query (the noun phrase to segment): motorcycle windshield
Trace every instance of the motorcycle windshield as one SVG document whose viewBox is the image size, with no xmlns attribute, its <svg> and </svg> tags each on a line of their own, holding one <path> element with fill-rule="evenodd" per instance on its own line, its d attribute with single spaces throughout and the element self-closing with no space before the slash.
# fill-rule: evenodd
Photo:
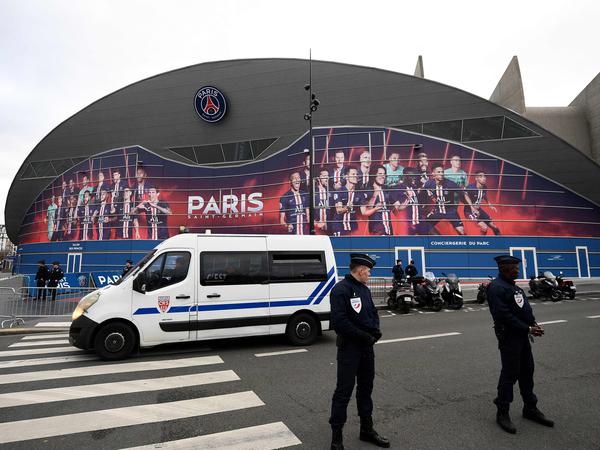
<svg viewBox="0 0 600 450">
<path fill-rule="evenodd" d="M 550 271 L 545 271 L 543 274 L 545 278 L 551 280 L 555 280 L 556 278 L 556 276 Z"/>
<path fill-rule="evenodd" d="M 434 282 L 436 278 L 433 272 L 425 272 L 424 277 L 425 279 L 429 281 L 433 281 Z"/>
</svg>

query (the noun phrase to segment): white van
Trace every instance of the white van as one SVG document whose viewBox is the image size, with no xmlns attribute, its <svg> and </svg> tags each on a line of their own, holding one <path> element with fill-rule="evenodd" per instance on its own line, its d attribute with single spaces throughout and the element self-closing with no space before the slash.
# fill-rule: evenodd
<svg viewBox="0 0 600 450">
<path fill-rule="evenodd" d="M 71 344 L 81 349 L 93 349 L 104 359 L 122 359 L 138 347 L 143 348 L 168 343 L 247 336 L 286 334 L 294 345 L 311 345 L 322 331 L 329 329 L 330 302 L 329 293 L 338 278 L 331 242 L 327 236 L 180 234 L 164 241 L 148 254 L 118 283 L 93 292 L 82 298 L 74 312 L 69 338 Z"/>
</svg>

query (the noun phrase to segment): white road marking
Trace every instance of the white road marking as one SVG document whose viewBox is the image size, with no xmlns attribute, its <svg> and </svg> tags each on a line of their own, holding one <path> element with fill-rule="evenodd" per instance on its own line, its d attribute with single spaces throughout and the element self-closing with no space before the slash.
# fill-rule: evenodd
<svg viewBox="0 0 600 450">
<path fill-rule="evenodd" d="M 218 356 L 204 356 L 206 357 L 185 358 L 154 361 L 150 361 L 130 362 L 92 366 L 51 370 L 0 375 L 0 384 L 5 384 L 47 380 L 101 375 L 108 374 L 128 373 L 132 372 L 171 369 L 201 365 L 221 364 L 224 361 Z"/>
<path fill-rule="evenodd" d="M 150 445 L 129 448 L 124 450 L 141 450 L 164 449 L 170 450 L 201 449 L 228 450 L 253 450 L 258 449 L 269 450 L 298 445 L 302 443 L 289 429 L 283 422 L 277 422 L 268 424 L 238 429 L 224 432 Z"/>
<path fill-rule="evenodd" d="M 262 353 L 256 354 L 253 356 L 258 357 L 263 357 L 274 356 L 290 354 L 296 353 L 307 352 L 307 349 L 303 348 L 304 349 L 298 349 L 282 351 L 272 352 Z"/>
<path fill-rule="evenodd" d="M 28 342 L 20 342 L 14 343 L 8 346 L 9 348 L 24 347 L 41 346 L 64 345 L 69 345 L 69 339 L 63 339 L 61 340 L 36 341 Z"/>
<path fill-rule="evenodd" d="M 160 423 L 168 421 L 261 406 L 265 405 L 253 391 L 246 391 L 237 393 L 179 401 L 102 410 L 42 418 L 0 423 L 0 443 L 6 443 L 57 436 L 151 423 Z"/>
<path fill-rule="evenodd" d="M 107 383 L 76 386 L 0 394 L 0 408 L 36 404 L 59 401 L 63 401 L 141 392 L 146 392 L 217 383 L 241 380 L 232 370 L 214 372 L 200 373 L 188 375 Z"/>
<path fill-rule="evenodd" d="M 55 353 L 70 352 L 78 352 L 84 355 L 84 351 L 75 347 L 64 346 L 66 347 L 39 348 L 33 349 L 16 350 L 0 351 L 0 357 L 13 356 L 38 355 Z"/>
<path fill-rule="evenodd" d="M 452 332 L 448 333 L 418 336 L 403 338 L 393 339 L 381 340 L 376 343 L 381 344 L 399 342 L 426 339 L 443 337 L 461 335 L 461 332 Z"/>
<path fill-rule="evenodd" d="M 595 315 L 593 316 L 588 316 L 585 318 L 592 319 L 596 319 L 600 318 L 600 315 Z"/>
<path fill-rule="evenodd" d="M 36 358 L 17 360 L 0 361 L 0 369 L 4 369 L 9 368 L 35 366 L 39 365 L 54 364 L 88 361 L 98 361 L 99 359 L 96 355 L 90 354 L 84 354 L 82 355 L 72 355 L 42 358 Z"/>
<path fill-rule="evenodd" d="M 549 324 L 564 323 L 568 321 L 566 320 L 556 320 L 552 321 L 538 322 L 539 325 L 545 325 Z"/>
<path fill-rule="evenodd" d="M 71 322 L 40 322 L 35 325 L 35 327 L 61 327 L 68 328 L 71 326 Z"/>
<path fill-rule="evenodd" d="M 586 299 L 595 300 L 600 300 L 600 298 L 593 297 L 589 297 Z"/>
<path fill-rule="evenodd" d="M 63 338 L 68 338 L 69 335 L 64 333 L 57 332 L 57 333 L 44 334 L 40 334 L 28 335 L 22 338 L 21 341 L 30 340 L 36 340 L 49 339 L 56 338 L 56 339 Z"/>
<path fill-rule="evenodd" d="M 378 317 L 383 318 L 393 317 L 393 315 L 382 315 Z"/>
</svg>

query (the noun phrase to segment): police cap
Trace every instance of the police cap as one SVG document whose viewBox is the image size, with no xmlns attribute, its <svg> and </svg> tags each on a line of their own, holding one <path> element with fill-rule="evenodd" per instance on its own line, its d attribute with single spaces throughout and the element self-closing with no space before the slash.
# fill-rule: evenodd
<svg viewBox="0 0 600 450">
<path fill-rule="evenodd" d="M 351 263 L 365 266 L 369 268 L 373 268 L 374 267 L 376 263 L 369 255 L 360 253 L 354 253 L 350 254 Z"/>
<path fill-rule="evenodd" d="M 42 264 L 45 265 L 45 260 L 40 260 L 39 259 L 38 264 Z"/>
<path fill-rule="evenodd" d="M 498 266 L 505 265 L 513 264 L 517 264 L 521 263 L 521 259 L 518 258 L 510 255 L 499 255 L 494 258 L 494 259 L 498 265 Z"/>
<path fill-rule="evenodd" d="M 53 261 L 52 264 L 53 265 L 59 265 L 61 264 L 57 261 Z"/>
<path fill-rule="evenodd" d="M 126 260 L 126 263 L 133 264 L 133 261 L 130 259 Z"/>
</svg>

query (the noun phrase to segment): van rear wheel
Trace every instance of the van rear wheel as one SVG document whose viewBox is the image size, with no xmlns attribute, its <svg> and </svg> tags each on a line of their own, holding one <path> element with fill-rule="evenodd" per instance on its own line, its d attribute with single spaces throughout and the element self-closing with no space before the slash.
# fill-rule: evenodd
<svg viewBox="0 0 600 450">
<path fill-rule="evenodd" d="M 305 313 L 300 313 L 292 318 L 288 323 L 286 330 L 286 334 L 288 338 L 293 345 L 302 346 L 313 344 L 317 338 L 318 334 L 318 326 L 317 322 L 313 316 Z"/>
<path fill-rule="evenodd" d="M 94 342 L 94 347 L 97 354 L 104 360 L 118 360 L 127 357 L 134 349 L 136 342 L 136 337 L 134 332 L 129 325 L 122 323 L 110 323 L 103 326 L 96 335 Z"/>
</svg>

